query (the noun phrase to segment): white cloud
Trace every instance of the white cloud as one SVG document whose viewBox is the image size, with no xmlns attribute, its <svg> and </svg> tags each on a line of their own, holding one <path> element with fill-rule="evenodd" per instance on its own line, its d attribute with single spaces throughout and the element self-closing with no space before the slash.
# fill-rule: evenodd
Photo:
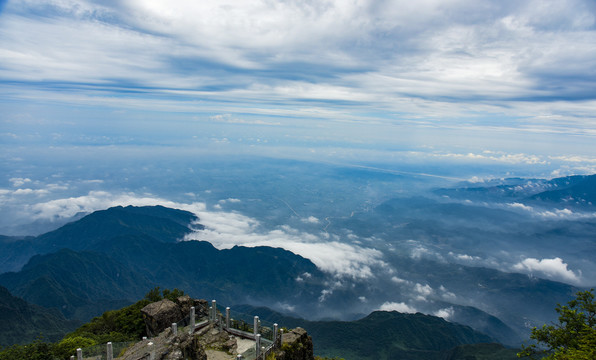
<svg viewBox="0 0 596 360">
<path fill-rule="evenodd" d="M 483 259 L 482 258 L 478 256 L 474 256 L 466 254 L 456 254 L 452 252 L 450 252 L 447 254 L 458 260 L 463 261 L 469 262 L 474 261 L 480 261 Z"/>
<path fill-rule="evenodd" d="M 304 218 L 303 217 L 302 222 L 306 223 L 317 224 L 320 222 L 319 219 L 313 216 L 309 216 L 308 218 Z"/>
<path fill-rule="evenodd" d="M 218 248 L 230 248 L 236 245 L 252 247 L 257 246 L 263 246 L 280 247 L 300 255 L 311 260 L 317 267 L 324 271 L 341 276 L 347 276 L 358 279 L 373 277 L 373 268 L 384 265 L 381 251 L 350 244 L 342 243 L 338 241 L 328 241 L 321 236 L 313 234 L 301 232 L 286 225 L 273 230 L 264 230 L 257 220 L 238 213 L 203 211 L 197 213 L 201 224 L 205 225 L 205 229 L 189 235 L 186 240 L 204 240 L 208 241 Z"/>
<path fill-rule="evenodd" d="M 440 317 L 446 320 L 449 320 L 454 314 L 454 309 L 453 307 L 449 307 L 449 308 L 440 309 L 433 313 L 434 316 Z"/>
<path fill-rule="evenodd" d="M 508 208 L 520 210 L 528 213 L 533 216 L 549 219 L 566 219 L 570 220 L 575 219 L 583 219 L 596 218 L 596 213 L 592 212 L 575 212 L 567 208 L 559 209 L 545 210 L 541 210 L 534 208 L 534 207 L 519 203 L 508 203 L 507 206 Z"/>
<path fill-rule="evenodd" d="M 417 311 L 415 308 L 403 302 L 398 303 L 396 302 L 386 302 L 381 305 L 381 306 L 379 310 L 384 311 L 396 311 L 402 313 L 416 313 Z"/>
<path fill-rule="evenodd" d="M 417 295 L 415 300 L 422 301 L 427 301 L 430 296 L 434 294 L 434 291 L 431 286 L 427 284 L 425 285 L 419 284 L 421 283 L 416 283 L 414 287 L 414 291 Z"/>
<path fill-rule="evenodd" d="M 233 198 L 229 198 L 227 199 L 219 200 L 220 205 L 221 204 L 230 203 L 241 203 L 241 200 L 239 199 Z"/>
<path fill-rule="evenodd" d="M 327 298 L 329 296 L 332 294 L 333 294 L 333 290 L 329 289 L 325 289 L 321 291 L 321 294 L 318 299 L 319 302 L 324 302 Z"/>
<path fill-rule="evenodd" d="M 446 300 L 447 301 L 452 301 L 456 300 L 457 296 L 452 292 L 448 291 L 449 290 L 442 285 L 439 288 L 440 293 L 442 298 Z"/>
<path fill-rule="evenodd" d="M 93 88 L 84 101 L 98 101 L 97 89 L 125 90 L 137 86 L 147 93 L 182 97 L 179 106 L 187 107 L 187 98 L 200 99 L 195 109 L 201 109 L 204 99 L 222 101 L 210 114 L 214 120 L 238 124 L 279 125 L 277 121 L 257 120 L 228 113 L 231 103 L 248 105 L 239 114 L 297 111 L 290 106 L 263 106 L 270 100 L 287 104 L 299 99 L 323 100 L 325 105 L 313 105 L 311 111 L 319 116 L 341 102 L 359 103 L 412 118 L 477 118 L 479 114 L 486 114 L 490 123 L 494 114 L 513 118 L 517 128 L 535 131 L 560 131 L 562 120 L 581 130 L 592 130 L 593 82 L 590 76 L 596 56 L 593 7 L 590 0 L 507 2 L 449 2 L 425 1 L 414 6 L 406 1 L 272 1 L 148 1 L 134 0 L 104 2 L 74 1 L 9 1 L 4 8 L 0 30 L 3 40 L 0 55 L 3 65 L 0 77 L 12 81 L 34 81 L 41 78 L 66 84 L 91 84 Z M 545 160 L 520 153 L 487 158 L 492 161 L 540 164 Z M 151 96 L 145 98 L 121 96 L 118 100 L 141 107 L 162 107 L 164 103 Z M 42 98 L 53 92 L 23 90 L 11 95 Z M 476 159 L 483 154 L 463 153 L 464 158 Z M 77 85 L 64 99 L 83 90 Z M 117 102 L 110 93 L 106 98 L 112 107 Z M 338 110 L 343 118 L 354 112 Z"/>
<path fill-rule="evenodd" d="M 545 259 L 527 258 L 518 263 L 513 266 L 513 270 L 529 273 L 539 273 L 551 279 L 578 284 L 580 281 L 580 276 L 568 268 L 568 264 L 564 263 L 562 259 L 558 257 L 550 259 Z"/>
<path fill-rule="evenodd" d="M 409 284 L 410 282 L 410 281 L 397 277 L 398 276 L 393 276 L 391 279 L 391 281 L 397 284 Z"/>
<path fill-rule="evenodd" d="M 447 158 L 457 160 L 488 161 L 500 163 L 513 164 L 544 165 L 548 163 L 542 156 L 529 154 L 517 153 L 517 154 L 489 152 L 477 153 L 473 153 L 429 153 L 429 156 L 440 158 Z M 481 181 L 477 178 L 472 178 L 472 181 Z"/>
<path fill-rule="evenodd" d="M 15 195 L 39 195 L 37 196 L 48 194 L 49 192 L 48 190 L 44 189 L 37 189 L 23 188 L 19 188 L 12 193 Z"/>
<path fill-rule="evenodd" d="M 533 211 L 533 208 L 530 206 L 520 203 L 514 202 L 516 203 L 508 203 L 507 206 L 511 207 L 509 208 L 519 209 L 527 211 Z"/>
<path fill-rule="evenodd" d="M 27 178 L 12 178 L 8 180 L 11 182 L 13 187 L 19 187 L 27 183 L 31 183 L 31 179 Z"/>
</svg>

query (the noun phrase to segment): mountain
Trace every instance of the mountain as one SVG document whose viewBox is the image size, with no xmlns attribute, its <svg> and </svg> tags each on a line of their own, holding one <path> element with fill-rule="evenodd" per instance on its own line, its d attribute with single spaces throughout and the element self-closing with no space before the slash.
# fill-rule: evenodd
<svg viewBox="0 0 596 360">
<path fill-rule="evenodd" d="M 56 230 L 37 237 L 33 242 L 38 253 L 46 253 L 65 248 L 76 250 L 84 250 L 96 247 L 99 242 L 112 239 L 119 236 L 136 235 L 150 236 L 166 243 L 174 243 L 183 238 L 190 230 L 189 226 L 196 220 L 196 216 L 190 212 L 174 209 L 166 208 L 162 206 L 142 207 L 129 206 L 125 207 L 118 206 L 103 210 L 94 212 L 77 221 L 68 224 Z M 199 229 L 200 225 L 196 225 Z"/>
<path fill-rule="evenodd" d="M 287 316 L 264 307 L 254 307 L 247 304 L 233 307 L 232 315 L 250 322 L 250 317 L 243 314 L 257 314 L 262 322 L 269 324 L 275 322 L 285 327 L 302 327 L 308 330 L 313 339 L 315 355 L 331 357 L 340 357 L 351 360 L 394 359 L 414 360 L 433 359 L 459 359 L 459 354 L 465 352 L 466 356 L 482 354 L 495 350 L 502 353 L 492 359 L 515 359 L 516 351 L 494 343 L 494 339 L 467 326 L 448 322 L 441 318 L 422 314 L 405 314 L 393 311 L 376 311 L 361 319 L 353 321 L 310 321 L 291 316 Z M 474 344 L 473 350 L 467 347 L 459 349 L 463 344 Z M 472 356 L 465 359 L 474 359 Z"/>
<path fill-rule="evenodd" d="M 0 346 L 6 346 L 14 344 L 22 344 L 31 342 L 41 335 L 44 340 L 55 341 L 61 339 L 65 332 L 74 330 L 80 323 L 67 320 L 59 311 L 43 308 L 39 306 L 30 304 L 20 298 L 14 296 L 5 288 L 0 286 Z"/>
<path fill-rule="evenodd" d="M 159 207 L 118 207 L 96 212 L 68 225 L 32 240 L 39 251 L 50 251 L 55 248 L 63 248 L 59 251 L 33 256 L 20 271 L 0 274 L 0 283 L 13 293 L 32 303 L 59 310 L 68 318 L 87 320 L 107 310 L 129 304 L 156 286 L 188 289 L 191 295 L 195 293 L 232 304 L 239 302 L 268 303 L 284 297 L 293 297 L 304 303 L 318 296 L 321 290 L 322 274 L 311 261 L 283 249 L 266 247 L 247 248 L 241 247 L 219 250 L 209 243 L 201 241 L 177 241 L 190 231 L 189 226 L 191 222 L 196 229 L 201 227 L 192 213 Z M 295 280 L 306 272 L 312 276 L 303 282 Z"/>
<path fill-rule="evenodd" d="M 523 179 L 515 178 L 501 180 L 499 184 L 485 183 L 481 186 L 474 184 L 466 184 L 462 187 L 435 190 L 434 193 L 441 196 L 447 196 L 454 199 L 470 199 L 480 201 L 515 201 L 545 206 L 565 206 L 577 208 L 593 207 L 596 203 L 596 174 L 592 175 L 578 175 L 549 179 Z"/>
<path fill-rule="evenodd" d="M 526 200 L 536 202 L 544 202 L 554 204 L 563 204 L 567 206 L 580 207 L 593 207 L 596 203 L 596 175 L 592 175 L 588 176 L 574 176 L 565 178 L 557 179 L 556 186 L 551 190 L 547 190 L 531 196 Z"/>
<path fill-rule="evenodd" d="M 13 237 L 0 235 L 0 273 L 8 271 L 19 271 L 25 263 L 33 256 L 37 253 L 32 242 L 33 237 Z"/>
<path fill-rule="evenodd" d="M 86 320 L 104 311 L 125 305 L 145 292 L 153 283 L 140 273 L 129 267 L 101 253 L 89 252 L 76 252 L 72 250 L 63 249 L 55 253 L 34 256 L 20 272 L 0 274 L 0 283 L 7 287 L 11 292 L 23 298 L 29 302 L 42 306 L 56 309 L 66 316 L 73 319 Z"/>
<path fill-rule="evenodd" d="M 512 360 L 517 359 L 518 349 L 511 349 L 495 343 L 488 344 L 468 344 L 460 345 L 445 353 L 440 360 Z"/>
<path fill-rule="evenodd" d="M 398 201 L 390 200 L 366 213 L 335 221 L 358 233 L 371 232 L 384 242 L 373 244 L 383 251 L 383 265 L 387 271 L 378 271 L 372 276 L 363 279 L 339 277 L 321 271 L 309 260 L 283 249 L 267 247 L 236 247 L 220 250 L 205 241 L 177 241 L 194 228 L 200 228 L 199 220 L 192 213 L 161 207 L 116 207 L 94 213 L 59 229 L 32 239 L 9 239 L 7 243 L 30 245 L 38 252 L 20 271 L 0 274 L 0 283 L 12 293 L 31 303 L 56 309 L 68 318 L 86 320 L 107 310 L 129 304 L 156 286 L 184 289 L 191 295 L 214 299 L 232 306 L 238 304 L 266 305 L 277 310 L 291 308 L 294 312 L 310 319 L 334 318 L 346 320 L 360 318 L 349 314 L 366 314 L 386 303 L 404 304 L 426 314 L 447 313 L 449 319 L 489 334 L 502 343 L 515 345 L 527 337 L 528 325 L 540 325 L 553 319 L 555 304 L 566 302 L 579 289 L 559 282 L 477 266 L 471 266 L 445 261 L 457 250 L 447 247 L 454 244 L 473 250 L 502 248 L 503 236 L 490 237 L 489 225 L 498 223 L 491 214 L 502 214 L 501 218 L 513 222 L 517 217 L 501 210 L 481 212 L 458 204 L 446 206 L 427 199 L 415 199 L 409 204 L 421 209 L 419 214 Z M 468 229 L 462 225 L 444 226 L 456 218 L 451 211 L 459 211 L 478 216 Z M 415 218 L 426 211 L 440 213 L 432 219 Z M 443 251 L 439 258 L 426 257 L 437 249 Z M 413 243 L 418 254 L 405 247 Z M 353 226 L 360 221 L 368 226 Z"/>
<path fill-rule="evenodd" d="M 47 254 L 65 248 L 73 250 L 80 250 L 97 249 L 99 243 L 116 237 L 133 235 L 153 237 L 163 242 L 174 243 L 182 238 L 191 231 L 191 226 L 195 229 L 201 229 L 202 225 L 193 223 L 197 220 L 195 215 L 190 212 L 158 206 L 137 207 L 131 206 L 124 207 L 118 206 L 103 210 L 97 211 L 65 225 L 56 230 L 41 235 L 37 237 L 24 237 L 26 238 L 0 236 L 0 273 L 12 271 L 19 271 L 31 257 L 37 254 Z"/>
</svg>

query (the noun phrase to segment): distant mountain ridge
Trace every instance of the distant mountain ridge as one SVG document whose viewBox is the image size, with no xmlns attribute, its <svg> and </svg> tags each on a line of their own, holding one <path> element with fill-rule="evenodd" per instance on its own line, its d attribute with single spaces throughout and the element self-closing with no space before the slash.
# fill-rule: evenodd
<svg viewBox="0 0 596 360">
<path fill-rule="evenodd" d="M 237 247 L 220 251 L 209 243 L 201 241 L 177 241 L 190 231 L 189 225 L 200 228 L 195 215 L 189 212 L 161 207 L 113 207 L 112 208 L 96 212 L 54 231 L 26 241 L 39 251 L 48 253 L 33 256 L 20 271 L 0 274 L 0 282 L 14 294 L 32 303 L 56 309 L 69 318 L 87 320 L 107 310 L 128 304 L 155 286 L 190 289 L 226 302 L 245 301 L 267 302 L 280 297 L 299 294 L 303 297 L 316 298 L 321 290 L 322 274 L 312 262 L 283 249 L 264 247 L 251 248 Z M 312 277 L 299 283 L 294 279 L 307 272 Z"/>
<path fill-rule="evenodd" d="M 548 180 L 544 179 L 522 179 L 516 178 L 503 180 L 504 184 L 492 185 L 490 182 L 483 186 L 475 184 L 449 189 L 439 189 L 435 191 L 436 194 L 459 198 L 469 196 L 483 200 L 490 199 L 505 199 L 538 205 L 550 206 L 560 204 L 573 207 L 583 208 L 596 206 L 596 174 L 592 175 L 576 175 L 556 178 Z"/>
<path fill-rule="evenodd" d="M 135 235 L 155 238 L 162 242 L 174 243 L 182 238 L 191 231 L 189 227 L 192 222 L 194 229 L 201 229 L 202 225 L 193 223 L 197 220 L 195 215 L 187 211 L 166 208 L 162 206 L 136 207 L 131 206 L 117 206 L 109 209 L 96 211 L 76 221 L 67 224 L 57 229 L 36 237 L 0 237 L 0 273 L 11 271 L 17 271 L 34 255 L 55 252 L 61 249 L 82 250 L 97 249 L 99 244 L 119 236 Z"/>
<path fill-rule="evenodd" d="M 24 344 L 32 341 L 41 334 L 45 340 L 54 341 L 60 340 L 65 333 L 73 330 L 80 324 L 76 321 L 68 320 L 58 311 L 40 307 L 40 306 L 30 304 L 23 300 L 14 296 L 5 288 L 0 285 L 0 347 L 15 344 Z"/>
<path fill-rule="evenodd" d="M 516 350 L 508 349 L 496 343 L 494 339 L 467 326 L 448 322 L 441 318 L 420 313 L 406 314 L 393 311 L 375 311 L 359 320 L 351 321 L 310 321 L 281 314 L 265 307 L 258 307 L 244 305 L 233 307 L 239 312 L 249 314 L 258 314 L 259 318 L 270 323 L 275 322 L 288 327 L 301 327 L 307 329 L 312 337 L 316 354 L 329 357 L 340 357 L 352 360 L 384 360 L 395 359 L 410 360 L 443 359 L 447 360 L 462 359 L 459 354 L 465 353 L 469 356 L 489 351 L 495 355 L 494 359 L 516 359 Z M 474 348 L 466 347 L 458 351 L 460 346 L 474 344 Z"/>
</svg>

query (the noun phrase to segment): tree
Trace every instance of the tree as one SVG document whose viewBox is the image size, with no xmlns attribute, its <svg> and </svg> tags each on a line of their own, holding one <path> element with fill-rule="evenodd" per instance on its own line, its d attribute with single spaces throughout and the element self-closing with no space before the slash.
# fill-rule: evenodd
<svg viewBox="0 0 596 360">
<path fill-rule="evenodd" d="M 522 346 L 522 350 L 517 357 L 529 357 L 533 359 L 540 357 L 551 360 L 584 359 L 596 359 L 596 306 L 594 288 L 589 291 L 578 292 L 575 299 L 569 301 L 567 305 L 561 306 L 559 303 L 555 309 L 559 316 L 558 323 L 553 325 L 544 325 L 539 329 L 534 326 L 530 338 L 538 342 L 529 346 Z"/>
<path fill-rule="evenodd" d="M 46 360 L 54 358 L 53 349 L 53 345 L 45 342 L 40 338 L 38 338 L 32 343 L 25 345 L 13 345 L 4 349 L 1 349 L 0 354 L 0 360 L 12 360 L 16 359 L 23 360 Z"/>
</svg>

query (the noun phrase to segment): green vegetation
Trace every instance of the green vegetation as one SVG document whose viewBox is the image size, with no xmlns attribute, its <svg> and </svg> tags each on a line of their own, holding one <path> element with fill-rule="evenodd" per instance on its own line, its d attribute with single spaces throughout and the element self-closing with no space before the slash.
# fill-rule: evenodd
<svg viewBox="0 0 596 360">
<path fill-rule="evenodd" d="M 43 341 L 39 338 L 30 344 L 24 345 L 14 345 L 1 350 L 0 353 L 0 360 L 12 360 L 16 359 L 25 360 L 50 360 L 55 358 L 53 351 L 54 345 Z"/>
<path fill-rule="evenodd" d="M 140 310 L 148 304 L 166 298 L 172 300 L 184 295 L 183 291 L 176 289 L 172 290 L 166 289 L 161 290 L 158 286 L 148 292 L 143 299 L 131 305 L 118 310 L 107 311 L 100 316 L 94 318 L 74 331 L 66 335 L 61 341 L 54 343 L 45 342 L 39 339 L 30 344 L 24 345 L 14 345 L 0 350 L 0 360 L 22 359 L 27 360 L 68 359 L 75 353 L 77 348 L 83 348 L 110 342 L 136 341 L 146 335 L 144 322 Z"/>
<path fill-rule="evenodd" d="M 584 360 L 596 359 L 596 306 L 594 288 L 589 291 L 578 292 L 575 299 L 569 301 L 567 305 L 558 305 L 555 310 L 559 315 L 559 323 L 554 325 L 544 325 L 539 329 L 535 327 L 530 337 L 538 343 L 523 347 L 517 357 L 529 357 L 533 359 L 539 358 L 553 360 Z"/>
</svg>

